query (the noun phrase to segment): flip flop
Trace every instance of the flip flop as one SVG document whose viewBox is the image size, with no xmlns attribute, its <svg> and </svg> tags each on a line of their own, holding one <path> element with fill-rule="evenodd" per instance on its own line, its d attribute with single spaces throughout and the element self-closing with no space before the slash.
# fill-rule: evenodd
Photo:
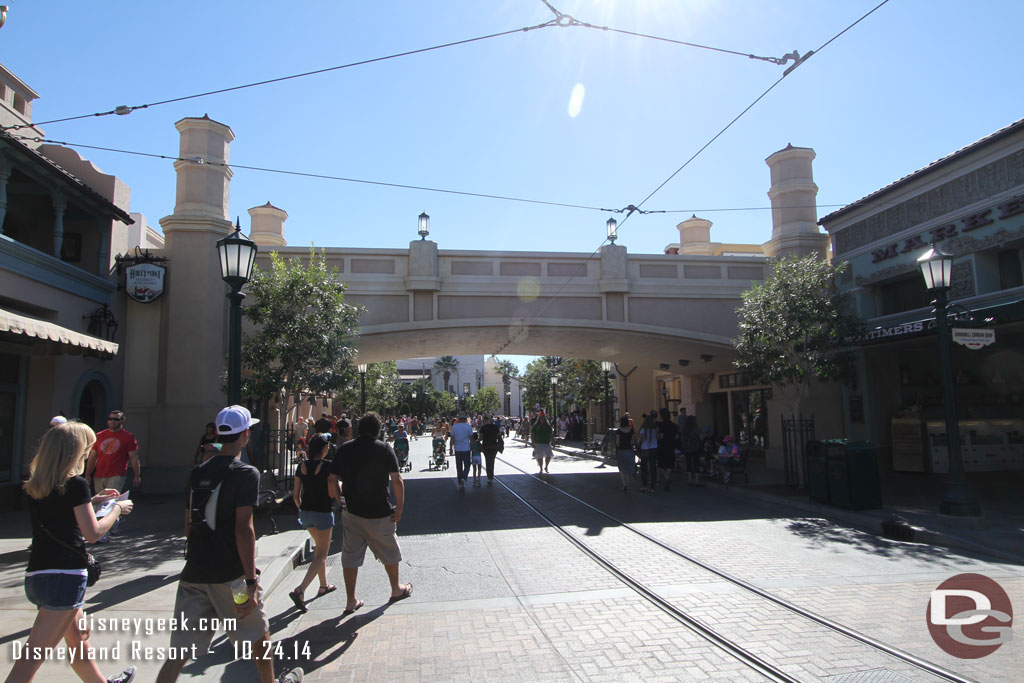
<svg viewBox="0 0 1024 683">
<path fill-rule="evenodd" d="M 318 597 L 321 597 L 336 590 L 337 590 L 337 586 L 333 585 L 327 585 L 329 586 L 319 588 L 317 594 Z"/>
<path fill-rule="evenodd" d="M 342 612 L 342 616 L 346 616 L 356 611 L 366 604 L 362 600 L 358 600 L 355 607 L 351 609 L 346 609 Z"/>
<path fill-rule="evenodd" d="M 407 598 L 411 596 L 412 594 L 413 585 L 410 583 L 403 587 L 402 593 L 398 596 L 392 597 L 389 599 L 389 603 L 393 603 Z"/>
<path fill-rule="evenodd" d="M 308 611 L 305 605 L 305 602 L 302 597 L 300 593 L 296 591 L 293 591 L 288 594 L 295 606 L 300 612 L 305 613 Z"/>
</svg>

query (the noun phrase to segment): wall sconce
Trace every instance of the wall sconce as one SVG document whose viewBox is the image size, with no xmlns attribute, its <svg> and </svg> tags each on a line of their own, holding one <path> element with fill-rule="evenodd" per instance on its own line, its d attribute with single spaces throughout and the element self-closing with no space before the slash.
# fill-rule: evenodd
<svg viewBox="0 0 1024 683">
<path fill-rule="evenodd" d="M 686 359 L 679 359 L 678 362 L 680 366 L 685 367 L 689 365 L 690 361 Z"/>
<path fill-rule="evenodd" d="M 701 353 L 700 358 L 703 362 L 711 362 L 713 359 L 713 355 L 709 354 L 702 354 Z"/>
</svg>

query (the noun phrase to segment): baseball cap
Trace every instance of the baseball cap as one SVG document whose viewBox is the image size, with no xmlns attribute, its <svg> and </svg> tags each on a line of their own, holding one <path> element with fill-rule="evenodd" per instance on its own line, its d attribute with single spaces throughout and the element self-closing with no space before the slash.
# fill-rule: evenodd
<svg viewBox="0 0 1024 683">
<path fill-rule="evenodd" d="M 217 431 L 219 435 L 231 435 L 241 433 L 261 421 L 252 417 L 250 411 L 244 407 L 239 405 L 232 405 L 221 410 L 217 415 L 215 420 Z"/>
<path fill-rule="evenodd" d="M 733 441 L 733 437 L 731 435 L 727 435 L 722 438 L 723 443 L 729 442 Z"/>
<path fill-rule="evenodd" d="M 51 418 L 49 425 L 54 426 L 67 423 L 68 420 L 64 416 L 58 415 Z"/>
</svg>

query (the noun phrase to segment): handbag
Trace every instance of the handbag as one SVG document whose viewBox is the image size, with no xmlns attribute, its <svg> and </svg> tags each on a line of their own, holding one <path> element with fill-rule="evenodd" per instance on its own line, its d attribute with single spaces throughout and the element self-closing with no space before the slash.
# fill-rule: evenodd
<svg viewBox="0 0 1024 683">
<path fill-rule="evenodd" d="M 93 586 L 99 579 L 101 575 L 102 569 L 101 563 L 90 553 L 84 553 L 58 538 L 41 523 L 39 525 L 53 540 L 72 551 L 76 554 L 85 558 L 87 563 L 87 587 Z"/>
</svg>

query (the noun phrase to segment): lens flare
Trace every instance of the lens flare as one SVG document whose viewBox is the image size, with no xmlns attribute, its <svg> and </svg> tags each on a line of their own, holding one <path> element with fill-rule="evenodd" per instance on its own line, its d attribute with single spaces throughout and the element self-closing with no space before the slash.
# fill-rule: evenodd
<svg viewBox="0 0 1024 683">
<path fill-rule="evenodd" d="M 571 118 L 576 118 L 580 113 L 582 108 L 585 95 L 585 87 L 580 82 L 574 86 L 571 94 L 568 107 L 568 113 Z"/>
<path fill-rule="evenodd" d="M 527 277 L 519 281 L 517 285 L 517 294 L 521 301 L 528 303 L 536 300 L 539 295 L 540 289 L 539 283 L 535 278 Z"/>
</svg>

